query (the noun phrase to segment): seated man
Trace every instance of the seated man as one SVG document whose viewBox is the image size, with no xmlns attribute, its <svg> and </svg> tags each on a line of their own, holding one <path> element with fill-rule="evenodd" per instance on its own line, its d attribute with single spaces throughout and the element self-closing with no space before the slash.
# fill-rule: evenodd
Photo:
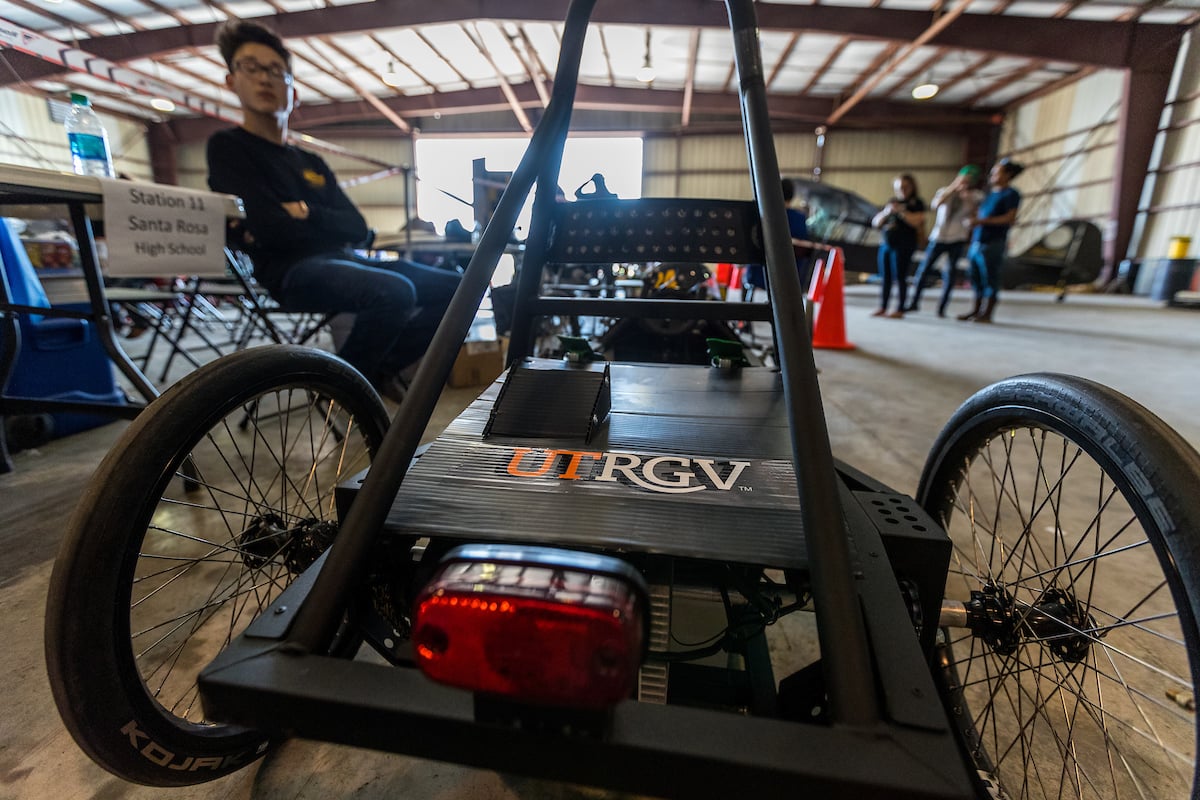
<svg viewBox="0 0 1200 800">
<path fill-rule="evenodd" d="M 369 231 L 362 215 L 340 188 L 335 175 L 321 158 L 287 143 L 288 121 L 297 95 L 292 84 L 290 53 L 276 34 L 257 23 L 231 20 L 219 29 L 216 42 L 229 70 L 225 83 L 238 97 L 244 114 L 241 127 L 217 132 L 208 141 L 209 186 L 215 191 L 238 195 L 244 200 L 246 217 L 238 244 L 253 258 L 257 280 L 289 311 L 355 314 L 355 324 L 337 354 L 361 371 L 383 395 L 399 403 L 404 391 L 399 371 L 421 359 L 460 280 L 457 273 L 402 261 L 377 261 L 356 256 L 351 248 L 367 239 Z"/>
</svg>

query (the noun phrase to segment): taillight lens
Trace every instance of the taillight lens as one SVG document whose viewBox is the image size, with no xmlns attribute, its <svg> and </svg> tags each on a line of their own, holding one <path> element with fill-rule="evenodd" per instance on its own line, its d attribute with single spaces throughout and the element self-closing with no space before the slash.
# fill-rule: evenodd
<svg viewBox="0 0 1200 800">
<path fill-rule="evenodd" d="M 546 548 L 472 544 L 452 550 L 417 598 L 413 637 L 417 663 L 426 676 L 441 683 L 531 703 L 577 708 L 603 708 L 631 695 L 645 648 L 645 588 L 639 574 L 624 562 L 613 558 Z"/>
</svg>

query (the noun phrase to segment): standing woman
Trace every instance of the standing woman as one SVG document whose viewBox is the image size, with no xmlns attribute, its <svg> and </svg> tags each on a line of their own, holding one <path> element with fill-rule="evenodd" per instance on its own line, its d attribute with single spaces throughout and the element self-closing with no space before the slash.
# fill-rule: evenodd
<svg viewBox="0 0 1200 800">
<path fill-rule="evenodd" d="M 941 295 L 937 311 L 938 317 L 943 317 L 952 292 L 957 264 L 967 247 L 972 233 L 972 227 L 984 193 L 977 188 L 981 181 L 983 172 L 976 165 L 966 165 L 949 185 L 938 189 L 931 200 L 930 207 L 936 214 L 934 225 L 929 237 L 929 244 L 920 267 L 913 282 L 913 297 L 905 312 L 918 311 L 926 274 L 933 269 L 942 254 L 947 256 Z"/>
<path fill-rule="evenodd" d="M 893 184 L 895 195 L 872 220 L 873 226 L 882 230 L 882 241 L 878 251 L 878 264 L 882 282 L 882 293 L 880 307 L 872 316 L 887 315 L 893 318 L 903 318 L 907 289 L 907 276 L 912 257 L 918 245 L 918 232 L 923 228 L 926 206 L 918 196 L 915 181 L 911 174 L 904 173 L 896 177 Z M 897 284 L 899 300 L 896 310 L 888 314 L 887 309 L 893 283 Z"/>
<path fill-rule="evenodd" d="M 997 301 L 1008 232 L 1015 221 L 1021 195 L 1009 185 L 1025 168 L 1021 165 L 1006 158 L 998 162 L 992 169 L 989 177 L 991 190 L 984 200 L 975 219 L 969 256 L 971 282 L 975 292 L 975 303 L 971 312 L 958 316 L 958 320 L 971 320 L 982 323 L 990 323 Z"/>
</svg>

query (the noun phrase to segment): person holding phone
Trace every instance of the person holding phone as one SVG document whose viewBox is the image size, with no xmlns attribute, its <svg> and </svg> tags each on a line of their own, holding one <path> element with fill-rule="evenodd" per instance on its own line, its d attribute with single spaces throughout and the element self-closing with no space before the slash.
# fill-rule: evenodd
<svg viewBox="0 0 1200 800">
<path fill-rule="evenodd" d="M 919 232 L 923 230 L 926 206 L 918 194 L 916 182 L 911 174 L 905 173 L 896 176 L 893 182 L 894 195 L 872 220 L 873 227 L 882 229 L 882 240 L 878 250 L 878 266 L 882 283 L 880 306 L 871 316 L 885 316 L 898 319 L 903 317 L 907 292 L 907 277 L 912 258 L 918 246 Z M 898 288 L 898 306 L 891 313 L 887 311 L 893 284 Z"/>
</svg>

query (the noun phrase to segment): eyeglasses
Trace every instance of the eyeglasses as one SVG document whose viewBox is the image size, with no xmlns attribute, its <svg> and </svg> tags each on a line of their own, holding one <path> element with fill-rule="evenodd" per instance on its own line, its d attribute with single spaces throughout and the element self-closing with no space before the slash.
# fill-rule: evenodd
<svg viewBox="0 0 1200 800">
<path fill-rule="evenodd" d="M 263 65 L 252 59 L 243 59 L 233 64 L 234 71 L 239 71 L 252 78 L 257 77 L 264 72 L 268 74 L 271 79 L 291 85 L 293 78 L 291 72 L 279 64 L 273 64 L 269 66 Z"/>
</svg>

